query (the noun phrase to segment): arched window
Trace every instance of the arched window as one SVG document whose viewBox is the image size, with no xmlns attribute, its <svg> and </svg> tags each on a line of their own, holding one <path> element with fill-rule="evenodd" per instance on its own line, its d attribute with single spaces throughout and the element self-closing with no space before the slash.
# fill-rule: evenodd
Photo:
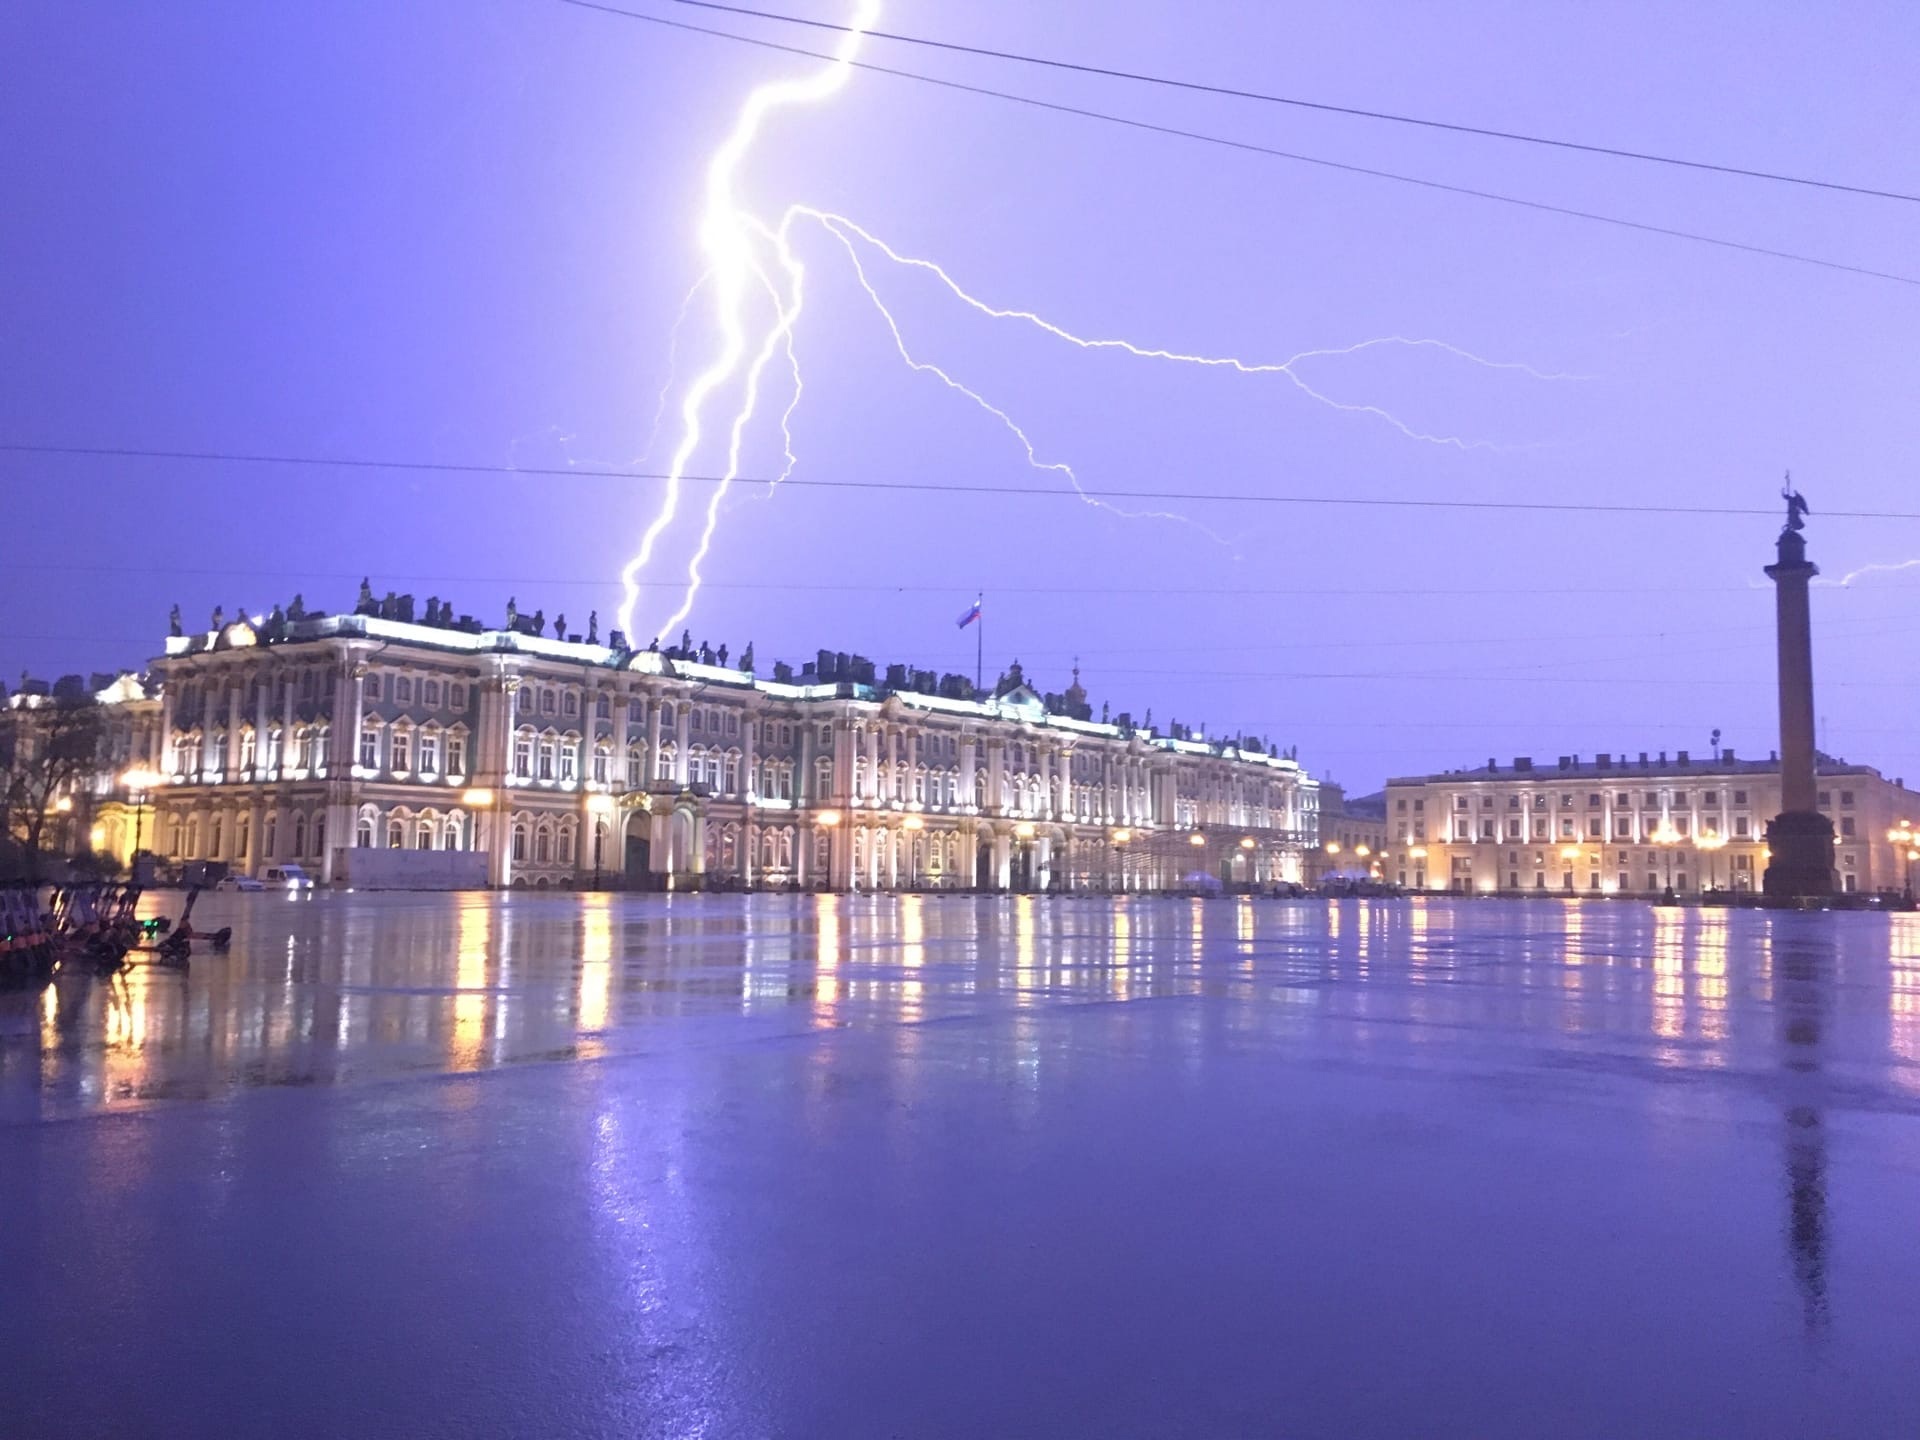
<svg viewBox="0 0 1920 1440">
<path fill-rule="evenodd" d="M 550 781 L 554 779 L 555 769 L 555 755 L 557 744 L 557 737 L 550 731 L 540 737 L 537 749 L 537 778 L 543 781 Z"/>
<path fill-rule="evenodd" d="M 595 712 L 596 718 L 605 720 L 610 718 L 611 710 L 610 698 L 604 693 L 597 697 L 595 705 Z"/>
<path fill-rule="evenodd" d="M 442 842 L 442 848 L 449 850 L 462 850 L 466 848 L 463 832 L 463 817 L 455 815 L 444 822 Z"/>
<path fill-rule="evenodd" d="M 416 769 L 423 778 L 436 775 L 439 771 L 441 738 L 437 728 L 429 727 L 421 732 L 418 738 L 416 750 Z"/>
<path fill-rule="evenodd" d="M 363 814 L 358 820 L 356 830 L 356 845 L 360 848 L 372 848 L 375 842 L 375 827 L 373 817 Z"/>
<path fill-rule="evenodd" d="M 315 815 L 313 830 L 313 855 L 324 857 L 326 853 L 325 843 L 326 833 L 326 820 L 324 811 Z"/>
<path fill-rule="evenodd" d="M 559 764 L 558 777 L 561 782 L 571 784 L 578 779 L 579 740 L 569 735 L 560 742 L 558 753 Z"/>
<path fill-rule="evenodd" d="M 721 778 L 721 793 L 730 795 L 740 792 L 740 771 L 741 753 L 736 750 L 728 750 L 724 757 L 724 766 Z"/>
<path fill-rule="evenodd" d="M 530 779 L 532 775 L 534 740 L 533 731 L 529 728 L 524 727 L 516 733 L 514 745 L 514 775 L 521 780 Z"/>
<path fill-rule="evenodd" d="M 278 817 L 277 812 L 268 812 L 264 820 L 262 853 L 264 858 L 273 859 L 277 854 L 276 848 Z"/>
<path fill-rule="evenodd" d="M 672 780 L 676 755 L 675 746 L 671 744 L 662 744 L 656 756 L 656 780 Z"/>
<path fill-rule="evenodd" d="M 534 838 L 534 859 L 536 864 L 550 864 L 552 857 L 552 831 L 546 822 L 542 822 L 536 830 Z"/>
<path fill-rule="evenodd" d="M 831 798 L 832 790 L 832 759 L 827 756 L 819 756 L 815 762 L 815 798 L 823 800 Z"/>
<path fill-rule="evenodd" d="M 208 858 L 220 858 L 223 824 L 222 817 L 217 814 L 211 818 L 209 848 L 207 854 Z"/>
<path fill-rule="evenodd" d="M 517 862 L 525 862 L 528 854 L 528 831 L 524 821 L 515 821 L 512 828 L 512 859 Z"/>
<path fill-rule="evenodd" d="M 387 844 L 388 848 L 396 849 L 403 848 L 405 844 L 406 828 L 404 820 L 397 815 L 389 819 L 387 826 Z"/>
<path fill-rule="evenodd" d="M 644 784 L 644 747 L 637 742 L 627 746 L 626 757 L 626 781 L 628 789 L 638 789 Z"/>
<path fill-rule="evenodd" d="M 436 824 L 432 818 L 424 816 L 417 821 L 416 830 L 416 848 L 423 850 L 435 849 Z"/>
<path fill-rule="evenodd" d="M 558 846 L 557 861 L 563 865 L 574 864 L 576 840 L 576 833 L 573 824 L 569 822 L 560 829 L 558 836 Z"/>
<path fill-rule="evenodd" d="M 594 783 L 602 785 L 609 783 L 610 778 L 611 748 L 605 741 L 595 743 L 593 752 L 592 769 L 592 776 Z"/>
<path fill-rule="evenodd" d="M 292 853 L 296 858 L 306 854 L 307 826 L 307 815 L 303 812 L 299 812 L 294 815 L 292 835 L 293 839 Z"/>
<path fill-rule="evenodd" d="M 389 753 L 389 771 L 396 773 L 406 773 L 411 767 L 411 733 L 405 726 L 395 726 L 390 736 Z"/>
</svg>

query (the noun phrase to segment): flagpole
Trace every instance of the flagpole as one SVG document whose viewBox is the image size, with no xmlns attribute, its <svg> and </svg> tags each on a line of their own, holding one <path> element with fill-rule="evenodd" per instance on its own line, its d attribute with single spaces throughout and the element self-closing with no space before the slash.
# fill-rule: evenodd
<svg viewBox="0 0 1920 1440">
<path fill-rule="evenodd" d="M 984 621 L 984 611 L 983 607 L 984 591 L 978 593 L 976 603 L 978 614 L 976 621 L 977 632 L 976 639 L 976 694 L 981 690 L 983 681 Z"/>
</svg>

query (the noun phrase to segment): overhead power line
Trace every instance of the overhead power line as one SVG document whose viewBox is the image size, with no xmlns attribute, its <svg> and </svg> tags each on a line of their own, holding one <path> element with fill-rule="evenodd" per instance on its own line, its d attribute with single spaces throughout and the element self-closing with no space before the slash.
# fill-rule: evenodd
<svg viewBox="0 0 1920 1440">
<path fill-rule="evenodd" d="M 678 481 L 691 484 L 774 485 L 784 488 L 968 495 L 996 495 L 1065 500 L 1153 501 L 1564 514 L 1595 514 L 1748 517 L 1778 515 L 1778 507 L 1762 507 L 1463 499 L 1447 497 L 1370 497 L 1331 495 L 1299 495 L 1148 489 L 1040 489 L 1030 485 L 975 484 L 929 481 L 682 475 Z M 608 480 L 670 480 L 668 473 L 577 467 L 537 467 L 450 462 L 116 446 L 82 446 L 0 442 L 0 453 L 93 458 L 131 459 L 428 473 Z M 1920 511 L 1821 510 L 1825 519 L 1920 520 Z"/>
<path fill-rule="evenodd" d="M 1910 203 L 1920 203 L 1920 195 L 1805 176 L 1481 126 L 1189 80 L 889 31 L 865 30 L 865 37 L 947 52 L 1011 62 L 1097 77 L 1152 85 L 1190 92 L 1570 151 Z M 674 0 L 679 4 L 697 9 L 842 33 L 852 33 L 854 26 L 710 0 Z"/>
<path fill-rule="evenodd" d="M 1682 229 L 1303 153 L 1044 99 L 853 58 L 843 63 L 861 70 L 1152 133 L 1394 182 L 1643 233 L 1920 288 L 1920 276 L 1912 276 Z M 577 8 L 834 64 L 839 58 L 826 52 L 621 8 L 594 0 L 559 0 Z"/>
</svg>

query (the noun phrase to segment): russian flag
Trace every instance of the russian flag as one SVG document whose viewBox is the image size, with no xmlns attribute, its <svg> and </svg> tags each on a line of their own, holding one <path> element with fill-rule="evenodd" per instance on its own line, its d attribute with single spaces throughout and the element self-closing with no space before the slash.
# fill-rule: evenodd
<svg viewBox="0 0 1920 1440">
<path fill-rule="evenodd" d="M 963 629 L 981 618 L 982 610 L 981 601 L 977 599 L 957 621 L 957 628 Z"/>
</svg>

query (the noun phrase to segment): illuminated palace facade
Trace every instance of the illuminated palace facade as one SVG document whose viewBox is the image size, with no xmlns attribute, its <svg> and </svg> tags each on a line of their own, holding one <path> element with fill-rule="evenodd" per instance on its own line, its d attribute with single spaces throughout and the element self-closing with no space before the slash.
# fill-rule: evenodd
<svg viewBox="0 0 1920 1440">
<path fill-rule="evenodd" d="M 539 634 L 509 613 L 509 630 L 487 629 L 434 606 L 432 625 L 372 613 L 241 622 L 169 640 L 159 677 L 148 844 L 164 861 L 219 860 L 240 873 L 299 862 L 323 882 L 353 876 L 353 852 L 376 848 L 482 852 L 492 886 L 556 887 L 603 883 L 690 888 L 1153 890 L 1217 883 L 1258 887 L 1300 880 L 1304 853 L 1317 845 L 1317 785 L 1294 761 L 1249 742 L 1224 744 L 1093 719 L 1077 682 L 1065 696 L 1039 696 L 1014 667 L 992 696 L 975 696 L 966 681 L 893 667 L 878 681 L 869 662 L 826 653 L 797 674 L 783 663 L 769 679 L 704 650 L 637 651 Z"/>
<path fill-rule="evenodd" d="M 1468 892 L 1682 893 L 1704 889 L 1758 891 L 1767 864 L 1766 828 L 1782 804 L 1779 759 L 1743 760 L 1726 749 L 1711 755 L 1565 756 L 1550 768 L 1523 757 L 1508 764 L 1389 781 L 1386 790 L 1387 833 L 1381 863 L 1385 879 L 1416 889 Z M 1911 843 L 1893 840 L 1905 822 L 1920 818 L 1920 796 L 1869 767 L 1820 756 L 1817 777 L 1818 809 L 1834 822 L 1838 886 L 1844 892 L 1903 891 L 1912 873 Z"/>
</svg>

